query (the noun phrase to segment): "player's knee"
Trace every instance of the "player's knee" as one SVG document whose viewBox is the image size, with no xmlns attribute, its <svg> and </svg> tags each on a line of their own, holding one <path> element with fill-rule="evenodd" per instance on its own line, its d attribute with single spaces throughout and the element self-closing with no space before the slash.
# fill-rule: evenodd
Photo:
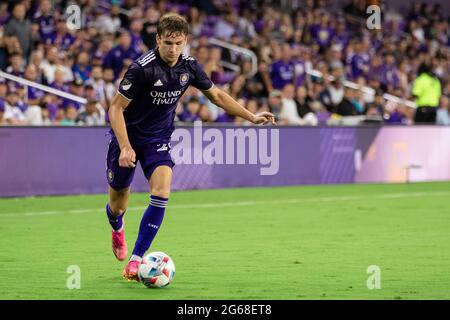
<svg viewBox="0 0 450 320">
<path fill-rule="evenodd" d="M 161 186 L 156 186 L 151 189 L 151 195 L 152 195 L 164 198 L 169 198 L 170 194 L 170 188 Z"/>
</svg>

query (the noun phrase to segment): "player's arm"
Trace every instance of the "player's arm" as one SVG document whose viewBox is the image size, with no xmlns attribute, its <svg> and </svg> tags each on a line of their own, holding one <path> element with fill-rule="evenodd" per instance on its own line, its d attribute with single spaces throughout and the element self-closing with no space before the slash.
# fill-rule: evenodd
<svg viewBox="0 0 450 320">
<path fill-rule="evenodd" d="M 112 100 L 109 112 L 109 116 L 111 125 L 118 142 L 121 151 L 119 159 L 119 165 L 122 167 L 127 167 L 131 168 L 135 167 L 136 155 L 130 143 L 126 128 L 125 118 L 123 114 L 124 110 L 128 107 L 132 100 L 138 96 L 138 93 L 142 91 L 145 80 L 143 69 L 136 63 L 132 63 L 129 67 L 119 85 L 118 91 Z"/>
<path fill-rule="evenodd" d="M 212 88 L 208 90 L 202 90 L 203 94 L 212 102 L 223 109 L 229 114 L 240 117 L 249 121 L 255 124 L 265 124 L 270 123 L 275 124 L 275 119 L 274 115 L 268 112 L 263 112 L 256 115 L 249 111 L 235 100 L 229 95 L 225 92 L 213 85 Z"/>
<path fill-rule="evenodd" d="M 111 125 L 118 142 L 121 152 L 119 159 L 119 165 L 122 167 L 128 167 L 130 168 L 135 167 L 136 156 L 135 152 L 131 146 L 127 133 L 125 120 L 123 114 L 123 112 L 130 103 L 131 102 L 119 93 L 116 93 L 112 100 L 108 113 Z"/>
<path fill-rule="evenodd" d="M 202 91 L 205 96 L 213 103 L 223 109 L 228 113 L 235 116 L 238 116 L 255 124 L 262 124 L 271 123 L 275 124 L 275 119 L 274 115 L 268 112 L 263 112 L 256 115 L 247 110 L 247 109 L 222 90 L 216 87 L 209 78 L 197 61 L 192 61 L 191 66 L 193 71 L 191 85 Z"/>
</svg>

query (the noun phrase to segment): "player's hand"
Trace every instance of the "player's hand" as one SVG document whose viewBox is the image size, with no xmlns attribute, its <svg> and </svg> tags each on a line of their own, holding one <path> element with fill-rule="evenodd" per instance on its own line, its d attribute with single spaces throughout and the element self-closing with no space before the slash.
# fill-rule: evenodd
<svg viewBox="0 0 450 320">
<path fill-rule="evenodd" d="M 135 167 L 136 157 L 135 151 L 133 150 L 131 146 L 128 146 L 121 149 L 119 160 L 119 166 L 122 167 L 133 168 Z"/>
<path fill-rule="evenodd" d="M 264 125 L 268 123 L 270 123 L 274 125 L 276 124 L 275 120 L 275 116 L 272 113 L 268 112 L 262 112 L 260 113 L 255 115 L 252 120 L 252 123 L 256 124 L 260 124 Z"/>
</svg>

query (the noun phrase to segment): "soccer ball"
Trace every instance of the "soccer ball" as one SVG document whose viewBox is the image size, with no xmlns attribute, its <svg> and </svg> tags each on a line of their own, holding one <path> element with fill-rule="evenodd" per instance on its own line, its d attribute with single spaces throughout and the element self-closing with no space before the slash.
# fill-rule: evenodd
<svg viewBox="0 0 450 320">
<path fill-rule="evenodd" d="M 146 286 L 150 288 L 159 288 L 164 287 L 170 284 L 174 278 L 175 272 L 175 266 L 172 259 L 166 254 L 162 252 L 152 252 L 143 257 L 142 263 L 139 266 L 138 276 L 140 281 Z"/>
</svg>

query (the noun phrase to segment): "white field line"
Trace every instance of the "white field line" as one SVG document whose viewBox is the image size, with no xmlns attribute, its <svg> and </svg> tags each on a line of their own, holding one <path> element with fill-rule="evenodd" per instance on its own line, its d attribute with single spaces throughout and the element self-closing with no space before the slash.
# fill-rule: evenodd
<svg viewBox="0 0 450 320">
<path fill-rule="evenodd" d="M 175 205 L 168 205 L 168 210 L 185 209 L 196 209 L 209 208 L 232 207 L 249 206 L 260 205 L 272 205 L 311 202 L 325 202 L 346 201 L 357 200 L 378 199 L 382 200 L 383 199 L 414 198 L 425 196 L 450 196 L 450 191 L 438 191 L 436 192 L 420 192 L 402 193 L 380 194 L 376 194 L 368 196 L 346 196 L 324 197 L 302 198 L 297 198 L 263 201 L 249 201 L 202 203 L 197 204 Z M 80 209 L 70 210 L 48 211 L 44 211 L 21 213 L 0 213 L 0 218 L 9 217 L 47 216 L 49 215 L 70 214 L 76 214 L 100 212 L 104 212 L 105 208 L 99 208 L 95 209 Z M 148 207 L 140 206 L 138 207 L 129 207 L 128 210 L 143 210 Z"/>
</svg>

